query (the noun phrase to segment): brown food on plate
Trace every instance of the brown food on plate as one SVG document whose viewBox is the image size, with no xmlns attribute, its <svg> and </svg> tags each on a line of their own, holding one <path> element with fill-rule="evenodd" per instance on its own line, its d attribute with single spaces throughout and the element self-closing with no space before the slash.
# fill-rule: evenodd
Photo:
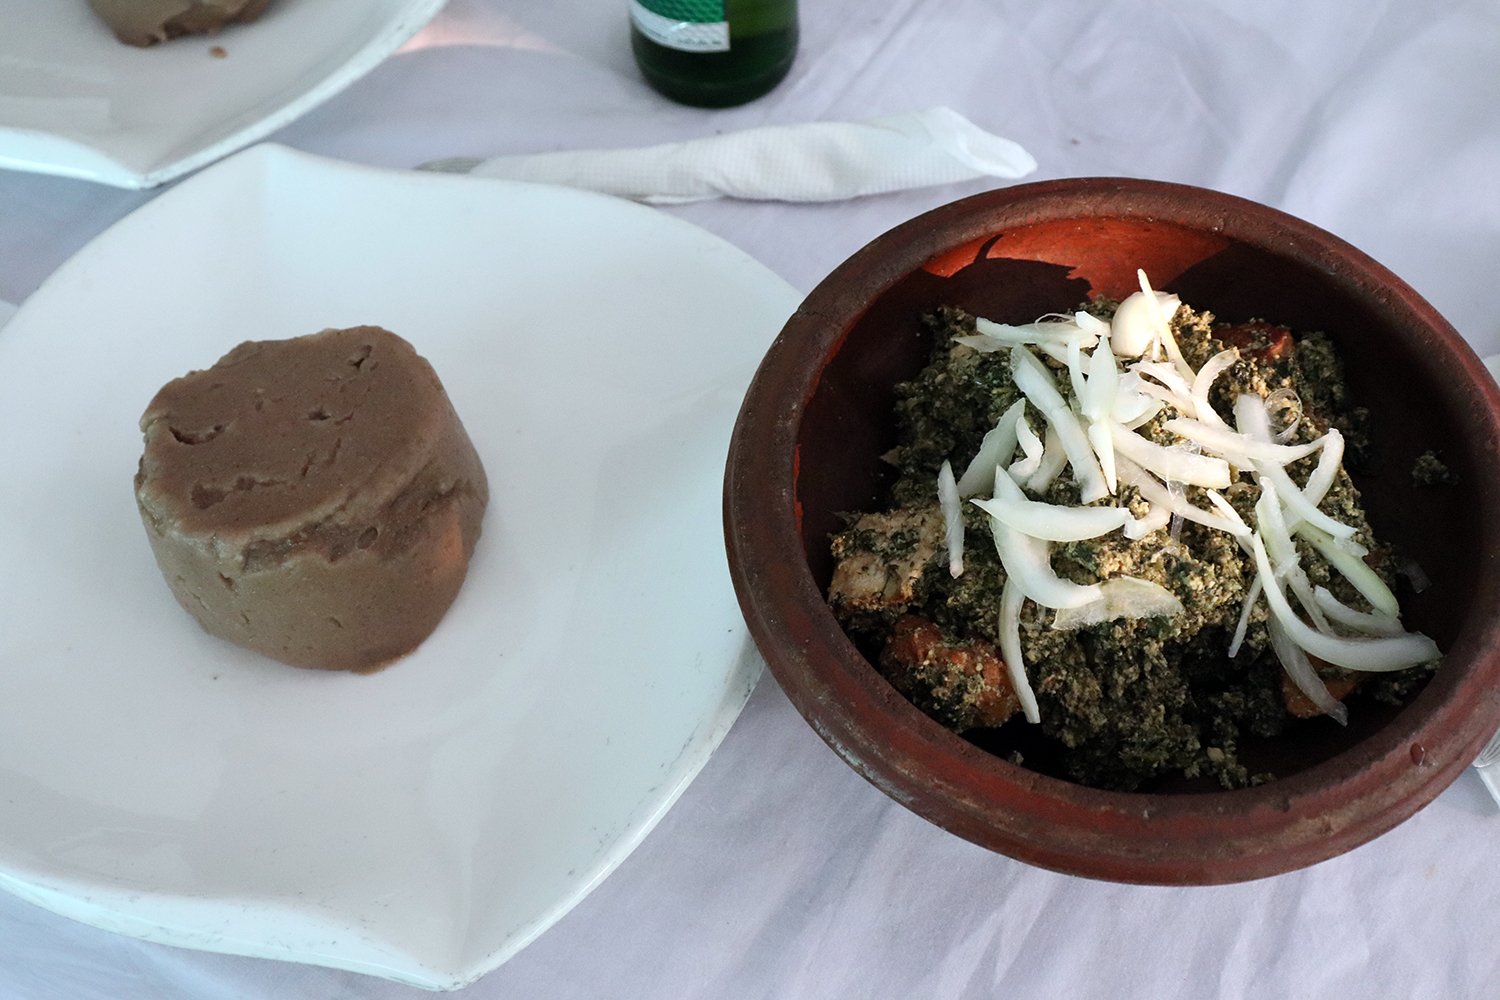
<svg viewBox="0 0 1500 1000">
<path fill-rule="evenodd" d="M 436 627 L 462 586 L 488 498 L 487 480 L 478 456 L 433 369 L 404 339 L 378 327 L 364 326 L 283 340 L 241 343 L 210 368 L 173 380 L 159 391 L 140 420 L 146 443 L 135 485 L 138 506 L 159 566 L 178 601 L 210 633 L 296 667 L 372 671 L 415 649 Z"/>
<path fill-rule="evenodd" d="M 89 0 L 91 7 L 109 26 L 121 42 L 138 47 L 146 47 L 186 35 L 215 33 L 228 23 L 253 21 L 270 6 L 271 0 Z"/>
</svg>

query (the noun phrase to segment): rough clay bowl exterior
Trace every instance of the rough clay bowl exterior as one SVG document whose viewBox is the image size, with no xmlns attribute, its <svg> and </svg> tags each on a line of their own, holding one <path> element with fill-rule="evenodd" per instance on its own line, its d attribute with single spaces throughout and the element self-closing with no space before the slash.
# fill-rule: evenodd
<svg viewBox="0 0 1500 1000">
<path fill-rule="evenodd" d="M 834 750 L 878 788 L 934 823 L 977 844 L 1045 868 L 1099 879 L 1156 884 L 1213 884 L 1271 876 L 1331 858 L 1387 831 L 1429 802 L 1468 766 L 1500 721 L 1500 395 L 1474 353 L 1431 306 L 1384 267 L 1327 232 L 1273 209 L 1217 192 L 1129 179 L 1070 179 L 1020 186 L 971 197 L 925 214 L 875 240 L 823 280 L 788 323 L 764 359 L 740 413 L 729 456 L 724 499 L 729 561 L 742 608 L 759 648 L 793 703 Z M 1027 322 L 1101 293 L 1119 299 L 1136 288 L 1136 267 L 1189 304 L 1231 321 L 1263 317 L 1300 330 L 1325 330 L 1339 347 L 1356 400 L 1369 407 L 1379 456 L 1375 476 L 1358 479 L 1377 536 L 1394 543 L 1432 577 L 1431 588 L 1402 600 L 1408 625 L 1432 636 L 1447 654 L 1438 672 L 1410 705 L 1339 728 L 1327 720 L 1284 742 L 1279 781 L 1231 792 L 1131 794 L 1095 790 L 1019 767 L 948 732 L 901 698 L 846 638 L 823 599 L 832 570 L 827 538 L 840 526 L 835 512 L 873 508 L 890 478 L 878 457 L 893 444 L 893 385 L 916 374 L 928 356 L 917 317 L 939 304 L 952 304 L 1001 322 Z M 1434 446 L 1462 480 L 1457 487 L 1413 489 L 1409 473 L 1414 457 Z"/>
</svg>

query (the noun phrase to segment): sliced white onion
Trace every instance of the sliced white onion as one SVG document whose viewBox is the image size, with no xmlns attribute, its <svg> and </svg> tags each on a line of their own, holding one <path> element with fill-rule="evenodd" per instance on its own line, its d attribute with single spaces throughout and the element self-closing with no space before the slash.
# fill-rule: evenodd
<svg viewBox="0 0 1500 1000">
<path fill-rule="evenodd" d="M 1037 351 L 1050 357 L 1063 366 L 1067 366 L 1069 362 L 1067 342 L 1044 341 L 1031 345 Z"/>
<path fill-rule="evenodd" d="M 1241 613 L 1228 652 L 1228 656 L 1231 660 L 1237 655 L 1246 635 L 1250 618 L 1256 601 L 1262 591 L 1262 582 L 1258 573 L 1252 581 L 1250 586 L 1247 590 Z"/>
<path fill-rule="evenodd" d="M 1195 409 L 1189 398 L 1180 396 L 1164 386 L 1160 385 L 1155 382 L 1143 380 L 1138 389 L 1140 393 L 1155 399 L 1158 403 L 1172 406 L 1180 413 L 1191 413 Z"/>
<path fill-rule="evenodd" d="M 1142 393 L 1132 393 L 1128 396 L 1122 391 L 1117 398 L 1117 404 L 1114 411 L 1114 419 L 1128 430 L 1136 430 L 1156 417 L 1164 407 L 1162 403 Z M 1123 406 L 1118 400 L 1125 400 Z"/>
<path fill-rule="evenodd" d="M 1085 335 L 1092 335 L 1096 337 L 1109 337 L 1111 330 L 1111 323 L 1085 311 L 1079 310 L 1073 314 L 1073 321 Z"/>
<path fill-rule="evenodd" d="M 1273 615 L 1281 624 L 1293 642 L 1310 654 L 1336 666 L 1367 671 L 1394 671 L 1432 661 L 1441 655 L 1435 643 L 1422 633 L 1407 633 L 1399 637 L 1347 638 L 1325 635 L 1303 623 L 1292 610 L 1278 586 L 1268 584 L 1264 590 Z M 1273 573 L 1265 547 L 1258 535 L 1253 535 L 1252 545 L 1258 571 L 1264 581 L 1273 579 Z"/>
<path fill-rule="evenodd" d="M 1279 462 L 1255 460 L 1252 467 L 1263 484 L 1268 481 L 1274 484 L 1292 517 L 1288 519 L 1288 527 L 1295 528 L 1297 521 L 1306 521 L 1338 540 L 1350 540 L 1357 529 L 1342 523 L 1323 513 L 1295 485 Z M 1236 398 L 1234 407 L 1238 431 L 1264 443 L 1271 443 L 1269 419 L 1263 399 L 1251 394 L 1243 394 Z"/>
<path fill-rule="evenodd" d="M 938 498 L 945 525 L 945 537 L 949 560 L 949 570 L 951 577 L 956 578 L 963 574 L 963 554 L 964 532 L 961 503 L 950 463 L 946 459 L 940 468 L 937 481 Z"/>
<path fill-rule="evenodd" d="M 1074 394 L 1075 406 L 1081 408 L 1087 392 L 1087 382 L 1085 378 L 1081 350 L 1077 340 L 1068 342 L 1067 349 L 1067 364 L 1072 389 Z"/>
<path fill-rule="evenodd" d="M 1087 436 L 1100 465 L 1106 488 L 1112 496 L 1117 490 L 1117 479 L 1112 441 L 1106 423 L 1113 417 L 1119 392 L 1119 370 L 1108 339 L 1102 337 L 1090 359 L 1088 380 L 1080 400 L 1082 413 L 1087 422 Z"/>
<path fill-rule="evenodd" d="M 1091 323 L 1086 331 L 1077 321 L 1075 317 L 1069 316 L 1056 321 L 1042 321 L 1021 325 L 999 324 L 983 318 L 976 318 L 976 335 L 953 338 L 983 353 L 988 353 L 1022 344 L 1050 344 L 1061 346 L 1070 341 L 1080 342 L 1084 347 L 1093 347 L 1098 339 L 1098 329 Z"/>
<path fill-rule="evenodd" d="M 1340 572 L 1379 613 L 1394 617 L 1399 615 L 1399 604 L 1394 595 L 1375 571 L 1362 558 L 1337 543 L 1334 538 L 1304 521 L 1293 530 L 1311 542 L 1331 565 Z"/>
<path fill-rule="evenodd" d="M 1131 620 L 1162 616 L 1171 617 L 1182 613 L 1184 609 L 1180 600 L 1167 589 L 1153 582 L 1133 577 L 1116 577 L 1100 583 L 1101 597 L 1097 601 L 1074 608 L 1056 610 L 1052 628 L 1068 630 L 1123 618 Z"/>
<path fill-rule="evenodd" d="M 1148 513 L 1145 517 L 1127 522 L 1123 529 L 1123 533 L 1127 539 L 1137 540 L 1152 532 L 1167 526 L 1175 515 L 1167 506 L 1160 504 L 1152 504 Z"/>
<path fill-rule="evenodd" d="M 1339 471 L 1344 450 L 1344 438 L 1337 429 L 1330 428 L 1322 440 L 1324 444 L 1317 466 L 1309 477 L 1303 493 L 1307 500 L 1315 507 L 1323 501 L 1335 480 Z"/>
<path fill-rule="evenodd" d="M 1062 441 L 1055 428 L 1049 423 L 1045 433 L 1044 453 L 1036 470 L 1025 484 L 1027 489 L 1035 493 L 1043 493 L 1047 491 L 1056 477 L 1067 464 L 1067 455 L 1063 447 Z"/>
<path fill-rule="evenodd" d="M 1080 488 L 1082 502 L 1089 503 L 1108 495 L 1102 472 L 1084 431 L 1076 416 L 1058 392 L 1052 376 L 1027 348 L 1018 346 L 1011 353 L 1013 377 L 1017 386 L 1047 419 L 1050 428 L 1055 428 Z"/>
<path fill-rule="evenodd" d="M 1147 310 L 1156 328 L 1158 342 L 1166 349 L 1169 358 L 1181 375 L 1190 382 L 1194 379 L 1196 374 L 1183 357 L 1170 328 L 1170 320 L 1180 305 L 1180 300 L 1169 312 L 1164 308 L 1160 295 L 1153 290 L 1143 269 L 1137 269 L 1137 277 L 1147 306 Z"/>
<path fill-rule="evenodd" d="M 1311 618 L 1318 631 L 1330 635 L 1335 634 L 1316 602 L 1311 584 L 1300 564 L 1299 556 L 1284 519 L 1278 490 L 1269 482 L 1263 482 L 1261 496 L 1256 505 L 1259 535 L 1263 539 L 1273 564 L 1277 579 L 1285 580 Z"/>
<path fill-rule="evenodd" d="M 1130 365 L 1130 370 L 1144 379 L 1150 377 L 1167 389 L 1170 395 L 1165 399 L 1178 407 L 1181 411 L 1190 415 L 1195 414 L 1196 406 L 1192 397 L 1191 381 L 1185 377 L 1172 365 L 1156 361 L 1142 360 Z M 1142 389 L 1152 384 L 1148 382 Z"/>
<path fill-rule="evenodd" d="M 1237 349 L 1232 348 L 1215 354 L 1198 372 L 1191 385 L 1190 394 L 1195 406 L 1197 417 L 1200 421 L 1213 426 L 1223 427 L 1227 426 L 1210 404 L 1208 395 L 1213 383 L 1222 372 L 1234 364 L 1240 356 Z"/>
<path fill-rule="evenodd" d="M 1019 481 L 1031 476 L 1040 465 L 1044 452 L 1044 447 L 1041 441 L 1031 429 L 1023 413 L 1016 418 L 1015 429 L 1019 446 L 1023 452 L 1024 458 L 1017 461 L 1009 467 L 1011 477 Z"/>
<path fill-rule="evenodd" d="M 1048 340 L 1058 342 L 1083 339 L 1086 346 L 1092 347 L 1098 335 L 1091 330 L 1087 332 L 1080 326 L 1073 315 L 1056 315 L 1052 318 L 1040 320 L 1034 323 L 1017 326 L 1007 326 L 991 323 L 987 320 L 976 320 L 976 329 L 992 335 L 1017 337 L 1019 343 L 1031 343 Z"/>
<path fill-rule="evenodd" d="M 1120 528 L 1131 518 L 1127 509 L 1114 507 L 1068 507 L 1032 501 L 1021 497 L 997 497 L 988 500 L 976 498 L 969 501 L 1019 531 L 1034 538 L 1064 542 L 1085 540 L 1103 535 Z"/>
<path fill-rule="evenodd" d="M 1274 484 L 1283 500 L 1291 517 L 1287 518 L 1290 527 L 1293 521 L 1309 523 L 1332 537 L 1336 543 L 1348 548 L 1357 529 L 1336 520 L 1313 505 L 1291 479 L 1282 466 L 1273 462 L 1255 461 L 1253 468 L 1263 488 L 1268 483 Z"/>
<path fill-rule="evenodd" d="M 1245 523 L 1235 508 L 1219 493 L 1212 489 L 1206 489 L 1205 493 L 1212 505 L 1231 523 L 1235 525 L 1240 529 L 1231 533 L 1241 537 L 1248 536 L 1251 530 Z"/>
<path fill-rule="evenodd" d="M 998 554 L 1009 579 L 1014 580 L 1028 598 L 1045 607 L 1072 607 L 1087 603 L 1099 597 L 1098 585 L 1081 586 L 1057 577 L 1050 565 L 1050 543 L 1027 535 L 991 515 L 990 523 Z M 1006 475 L 1002 469 L 998 475 Z"/>
<path fill-rule="evenodd" d="M 1008 465 L 1017 445 L 1016 419 L 1024 412 L 1025 398 L 1018 400 L 1006 410 L 997 423 L 983 438 L 978 452 L 971 461 L 958 481 L 957 486 L 959 496 L 967 498 L 989 489 L 993 481 L 994 471 L 999 466 Z"/>
<path fill-rule="evenodd" d="M 1370 635 L 1393 636 L 1404 634 L 1405 630 L 1397 619 L 1383 615 L 1360 612 L 1345 605 L 1336 598 L 1325 587 L 1319 586 L 1314 590 L 1315 600 L 1331 620 L 1347 628 Z"/>
<path fill-rule="evenodd" d="M 1193 485 L 1215 488 L 1227 488 L 1231 481 L 1228 464 L 1221 459 L 1194 453 L 1175 447 L 1165 447 L 1119 425 L 1111 423 L 1110 428 L 1112 442 L 1117 453 L 1163 478 Z"/>
<path fill-rule="evenodd" d="M 971 348 L 979 353 L 996 353 L 1002 351 L 1008 351 L 1016 341 L 999 338 L 982 334 L 964 335 L 952 338 L 954 342 Z"/>
<path fill-rule="evenodd" d="M 1203 421 L 1179 417 L 1163 422 L 1163 428 L 1195 442 L 1241 467 L 1248 467 L 1249 461 L 1273 461 L 1283 465 L 1303 458 L 1321 449 L 1326 441 L 1322 438 L 1305 444 L 1293 446 L 1282 445 L 1260 440 L 1250 435 L 1236 432 L 1221 423 L 1217 426 Z"/>
<path fill-rule="evenodd" d="M 1348 717 L 1347 707 L 1331 695 L 1311 664 L 1303 650 L 1296 645 L 1278 619 L 1272 617 L 1267 623 L 1273 649 L 1286 672 L 1300 690 L 1316 707 L 1342 725 L 1347 725 Z"/>
<path fill-rule="evenodd" d="M 1250 529 L 1238 518 L 1232 521 L 1218 514 L 1203 510 L 1188 502 L 1184 496 L 1174 495 L 1171 490 L 1128 459 L 1117 455 L 1118 471 L 1120 482 L 1135 486 L 1144 498 L 1153 505 L 1152 517 L 1161 516 L 1163 521 L 1155 527 L 1160 527 L 1172 515 L 1178 515 L 1184 518 L 1237 536 L 1249 534 Z M 1126 537 L 1134 538 L 1146 533 L 1132 534 L 1132 527 L 1126 525 Z M 1166 512 L 1158 516 L 1159 511 Z"/>
<path fill-rule="evenodd" d="M 1090 422 L 1087 429 L 1087 436 L 1098 460 L 1109 494 L 1115 495 L 1118 485 L 1116 464 L 1112 439 L 1107 423 Z"/>
<path fill-rule="evenodd" d="M 1008 577 L 1002 593 L 1001 606 L 998 622 L 999 645 L 1013 688 L 1028 722 L 1036 725 L 1040 721 L 1038 707 L 1035 696 L 1025 672 L 1019 636 L 1019 617 L 1026 595 L 1013 578 Z"/>
<path fill-rule="evenodd" d="M 1120 383 L 1119 369 L 1108 339 L 1102 338 L 1089 359 L 1089 377 L 1085 390 L 1080 396 L 1081 411 L 1089 421 L 1102 421 L 1110 418 L 1114 414 Z"/>
</svg>

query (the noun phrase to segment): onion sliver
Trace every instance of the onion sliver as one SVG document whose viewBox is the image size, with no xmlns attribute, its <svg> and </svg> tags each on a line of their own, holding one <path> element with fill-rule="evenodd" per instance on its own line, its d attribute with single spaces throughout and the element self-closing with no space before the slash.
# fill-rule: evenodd
<svg viewBox="0 0 1500 1000">
<path fill-rule="evenodd" d="M 1133 577 L 1118 577 L 1104 581 L 1099 585 L 1102 593 L 1100 600 L 1076 608 L 1056 610 L 1052 628 L 1068 630 L 1123 618 L 1131 620 L 1162 616 L 1170 617 L 1182 613 L 1184 609 L 1181 601 L 1167 589 L 1153 582 Z"/>
<path fill-rule="evenodd" d="M 1294 643 L 1278 619 L 1273 617 L 1267 623 L 1273 649 L 1286 672 L 1300 690 L 1316 707 L 1342 725 L 1347 725 L 1348 717 L 1347 707 L 1330 694 L 1326 686 L 1313 668 L 1305 653 Z"/>
<path fill-rule="evenodd" d="M 1089 376 L 1084 392 L 1080 396 L 1080 407 L 1085 417 L 1092 421 L 1104 421 L 1113 415 L 1120 382 L 1119 370 L 1108 340 L 1103 338 L 1090 357 Z"/>
<path fill-rule="evenodd" d="M 1028 423 L 1023 412 L 1016 419 L 1015 427 L 1018 443 L 1027 459 L 1036 459 L 1039 463 L 1044 451 L 1042 441 L 1037 436 Z"/>
<path fill-rule="evenodd" d="M 1052 343 L 1060 346 L 1069 341 L 1078 341 L 1085 347 L 1093 347 L 1098 338 L 1097 326 L 1086 330 L 1078 323 L 1075 315 L 1054 321 L 1042 321 L 1021 325 L 1000 324 L 983 318 L 977 318 L 975 326 L 977 336 L 953 338 L 984 353 L 1000 349 L 967 342 L 982 339 L 1003 344 L 1007 348 L 1020 344 L 1033 344 Z"/>
<path fill-rule="evenodd" d="M 1017 445 L 1016 419 L 1024 413 L 1025 399 L 1018 399 L 1002 416 L 994 428 L 987 432 L 976 455 L 970 462 L 957 485 L 958 495 L 965 498 L 979 493 L 991 487 L 995 468 L 1008 465 Z"/>
<path fill-rule="evenodd" d="M 1015 581 L 1025 595 L 1044 607 L 1075 607 L 1097 599 L 1100 595 L 1098 585 L 1082 586 L 1057 577 L 1050 566 L 1050 543 L 1027 535 L 991 515 L 990 522 L 996 548 L 1008 578 Z"/>
<path fill-rule="evenodd" d="M 1111 323 L 1080 309 L 1073 314 L 1073 321 L 1085 335 L 1092 335 L 1096 337 L 1108 337 L 1111 331 Z"/>
<path fill-rule="evenodd" d="M 1227 488 L 1231 481 L 1229 466 L 1224 460 L 1162 446 L 1117 424 L 1110 424 L 1112 442 L 1117 453 L 1161 477 L 1191 485 L 1215 488 Z"/>
<path fill-rule="evenodd" d="M 1253 464 L 1258 479 L 1273 482 L 1292 517 L 1288 519 L 1288 528 L 1295 528 L 1298 521 L 1306 521 L 1334 538 L 1347 543 L 1357 529 L 1342 523 L 1323 513 L 1292 481 L 1281 464 L 1256 460 Z M 1238 428 L 1241 433 L 1264 443 L 1272 443 L 1268 414 L 1263 400 L 1251 394 L 1241 394 L 1236 400 L 1234 409 Z"/>
<path fill-rule="evenodd" d="M 1344 438 L 1337 429 L 1330 428 L 1323 439 L 1324 443 L 1317 466 L 1309 478 L 1302 492 L 1310 504 L 1316 506 L 1322 502 L 1337 476 L 1344 450 Z"/>
<path fill-rule="evenodd" d="M 1046 430 L 1043 456 L 1036 470 L 1025 483 L 1027 489 L 1036 493 L 1042 493 L 1047 491 L 1056 477 L 1067 464 L 1067 456 L 1055 427 L 1049 424 Z"/>
<path fill-rule="evenodd" d="M 1394 671 L 1432 661 L 1441 655 L 1435 643 L 1422 633 L 1407 633 L 1399 637 L 1347 638 L 1325 635 L 1308 626 L 1295 615 L 1278 586 L 1271 584 L 1263 588 L 1272 613 L 1286 631 L 1291 640 L 1308 653 L 1336 666 L 1367 671 Z M 1269 557 L 1259 536 L 1252 536 L 1252 545 L 1258 571 L 1264 582 L 1273 579 Z"/>
<path fill-rule="evenodd" d="M 1126 406 L 1117 405 L 1114 414 L 1116 421 L 1129 430 L 1135 430 L 1156 417 L 1163 408 L 1163 404 L 1142 393 L 1132 393 L 1138 399 Z M 1118 398 L 1124 399 L 1127 395 L 1122 392 Z M 1135 416 L 1128 416 L 1133 412 Z"/>
<path fill-rule="evenodd" d="M 1236 362 L 1240 356 L 1237 349 L 1231 348 L 1215 355 L 1199 370 L 1190 387 L 1190 394 L 1193 401 L 1198 419 L 1209 425 L 1221 427 L 1227 426 L 1209 402 L 1208 395 L 1213 383 L 1221 373 Z"/>
<path fill-rule="evenodd" d="M 1232 521 L 1218 514 L 1203 510 L 1188 502 L 1185 497 L 1176 496 L 1165 486 L 1128 459 L 1117 457 L 1118 472 L 1121 482 L 1135 486 L 1144 498 L 1154 505 L 1151 517 L 1161 510 L 1237 536 L 1247 536 L 1251 530 L 1239 519 Z M 1126 537 L 1140 537 L 1133 534 L 1127 524 Z"/>
<path fill-rule="evenodd" d="M 1245 459 L 1276 462 L 1283 465 L 1303 458 L 1321 449 L 1326 441 L 1322 438 L 1302 445 L 1290 446 L 1266 442 L 1230 429 L 1224 425 L 1215 426 L 1202 421 L 1184 418 L 1174 418 L 1163 422 L 1163 428 L 1199 444 L 1243 467 L 1249 463 L 1236 460 Z"/>
<path fill-rule="evenodd" d="M 1097 333 L 1083 330 L 1072 315 L 1064 316 L 1053 314 L 1054 318 L 1050 320 L 1044 319 L 1033 323 L 1018 325 L 1001 324 L 982 318 L 976 318 L 976 331 L 1003 339 L 1011 339 L 1018 343 L 1033 343 L 1044 340 L 1051 340 L 1059 342 L 1076 339 L 1088 339 L 1088 346 L 1093 346 Z"/>
<path fill-rule="evenodd" d="M 949 570 L 951 577 L 956 578 L 963 574 L 963 554 L 964 532 L 961 503 L 950 464 L 946 459 L 940 468 L 937 481 L 938 497 L 945 524 L 945 537 L 949 561 Z"/>
<path fill-rule="evenodd" d="M 1070 341 L 1067 346 L 1067 363 L 1070 380 L 1077 406 L 1081 408 L 1087 392 L 1087 382 L 1085 378 L 1081 350 L 1077 341 Z"/>
<path fill-rule="evenodd" d="M 1204 491 L 1213 506 L 1230 522 L 1243 530 L 1230 532 L 1239 536 L 1247 536 L 1251 531 L 1234 507 L 1220 494 L 1216 490 L 1208 489 Z"/>
<path fill-rule="evenodd" d="M 1324 513 L 1309 501 L 1281 466 L 1273 462 L 1256 461 L 1252 464 L 1263 489 L 1268 483 L 1274 485 L 1292 517 L 1288 518 L 1289 527 L 1295 527 L 1295 522 L 1305 522 L 1311 524 L 1335 539 L 1337 544 L 1347 544 L 1357 530 L 1352 526 L 1344 524 Z"/>
<path fill-rule="evenodd" d="M 953 341 L 968 347 L 982 354 L 987 353 L 994 353 L 1010 350 L 1018 341 L 1005 339 L 983 334 L 956 336 Z"/>
<path fill-rule="evenodd" d="M 1164 308 L 1160 295 L 1153 290 L 1143 269 L 1137 268 L 1137 275 L 1141 290 L 1145 298 L 1148 313 L 1156 328 L 1158 340 L 1166 349 L 1169 358 L 1180 373 L 1190 382 L 1195 378 L 1195 373 L 1183 357 L 1170 328 L 1170 320 L 1180 306 L 1180 299 L 1173 307 L 1170 313 Z"/>
<path fill-rule="evenodd" d="M 1330 619 L 1341 625 L 1369 635 L 1396 636 L 1406 632 L 1398 620 L 1384 615 L 1361 612 L 1351 608 L 1339 601 L 1325 587 L 1317 586 L 1314 592 L 1315 600 Z"/>
<path fill-rule="evenodd" d="M 1132 540 L 1137 540 L 1168 525 L 1175 514 L 1164 504 L 1153 504 L 1148 514 L 1144 517 L 1127 522 L 1123 529 L 1123 533 L 1126 538 Z"/>
<path fill-rule="evenodd" d="M 1085 540 L 1103 535 L 1122 527 L 1131 517 L 1127 509 L 1114 507 L 1067 507 L 1016 498 L 998 496 L 990 500 L 972 498 L 970 502 L 1019 531 L 1034 538 L 1064 542 Z"/>
<path fill-rule="evenodd" d="M 1019 637 L 1019 615 L 1026 596 L 1013 579 L 1008 578 L 1003 589 L 998 624 L 1000 652 L 1006 664 L 1011 683 L 1027 721 L 1036 725 L 1040 721 L 1038 707 L 1035 696 L 1025 672 Z"/>
<path fill-rule="evenodd" d="M 1375 571 L 1358 556 L 1337 543 L 1331 536 L 1304 522 L 1292 530 L 1311 542 L 1328 561 L 1337 570 L 1353 585 L 1378 613 L 1396 617 L 1400 614 L 1399 604 L 1394 595 Z"/>
<path fill-rule="evenodd" d="M 1187 413 L 1193 412 L 1194 408 L 1190 398 L 1178 395 L 1168 388 L 1151 381 L 1142 380 L 1137 389 L 1139 393 L 1155 399 L 1158 403 L 1172 406 L 1180 412 Z"/>
<path fill-rule="evenodd" d="M 1299 555 L 1285 522 L 1278 492 L 1273 484 L 1266 482 L 1262 484 L 1262 494 L 1256 505 L 1259 534 L 1267 549 L 1278 579 L 1285 579 L 1319 631 L 1330 635 L 1334 633 L 1315 598 L 1312 586 L 1300 564 Z"/>
<path fill-rule="evenodd" d="M 1227 655 L 1231 660 L 1237 655 L 1246 635 L 1250 618 L 1256 601 L 1262 591 L 1262 582 L 1260 577 L 1257 573 L 1247 591 L 1241 613 Z"/>
<path fill-rule="evenodd" d="M 1080 488 L 1082 501 L 1088 504 L 1109 494 L 1102 471 L 1078 419 L 1059 393 L 1051 375 L 1027 348 L 1018 346 L 1011 352 L 1012 370 L 1015 383 L 1047 420 L 1050 428 L 1055 428 Z"/>
<path fill-rule="evenodd" d="M 1117 471 L 1112 440 L 1108 425 L 1101 423 L 1089 423 L 1087 430 L 1087 436 L 1098 460 L 1105 482 L 1106 487 L 1111 495 L 1117 492 Z"/>
<path fill-rule="evenodd" d="M 1142 379 L 1141 390 L 1148 391 L 1164 388 L 1168 395 L 1162 398 L 1176 406 L 1179 410 L 1190 415 L 1196 413 L 1196 405 L 1192 396 L 1191 382 L 1170 364 L 1152 361 L 1138 361 L 1131 366 L 1131 371 Z M 1150 382 L 1145 381 L 1146 376 L 1160 383 L 1159 387 Z"/>
</svg>

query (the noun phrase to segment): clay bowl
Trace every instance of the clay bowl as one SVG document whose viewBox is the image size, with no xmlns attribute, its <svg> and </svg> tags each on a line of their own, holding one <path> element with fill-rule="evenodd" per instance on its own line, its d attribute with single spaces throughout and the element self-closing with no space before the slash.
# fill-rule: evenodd
<svg viewBox="0 0 1500 1000">
<path fill-rule="evenodd" d="M 785 692 L 825 741 L 871 783 L 933 823 L 987 848 L 1045 868 L 1093 878 L 1156 884 L 1223 884 L 1286 872 L 1336 856 L 1392 828 L 1429 802 L 1470 764 L 1500 720 L 1500 393 L 1474 354 L 1428 302 L 1375 261 L 1327 232 L 1265 206 L 1199 188 L 1127 179 L 1070 179 L 1013 187 L 940 207 L 881 236 L 830 274 L 792 317 L 764 359 L 739 414 L 725 478 L 726 537 L 732 574 L 751 633 Z M 1407 626 L 1430 634 L 1447 655 L 1431 681 L 1403 708 L 1361 707 L 1346 730 L 1324 718 L 1243 754 L 1280 777 L 1257 788 L 1227 792 L 1170 784 L 1143 794 L 1099 791 L 1014 764 L 940 727 L 903 699 L 847 639 L 823 600 L 832 571 L 828 537 L 842 525 L 835 512 L 877 509 L 891 474 L 878 457 L 893 445 L 893 385 L 918 373 L 929 353 L 917 317 L 943 303 L 1003 322 L 1024 323 L 1101 293 L 1119 299 L 1137 288 L 1136 267 L 1190 304 L 1231 322 L 1264 317 L 1302 331 L 1325 330 L 1340 349 L 1355 398 L 1370 408 L 1378 457 L 1373 475 L 1358 478 L 1376 535 L 1397 545 L 1431 576 L 1429 589 L 1401 594 Z M 1435 446 L 1462 480 L 1457 487 L 1414 489 L 1408 472 L 1416 456 Z"/>
</svg>

